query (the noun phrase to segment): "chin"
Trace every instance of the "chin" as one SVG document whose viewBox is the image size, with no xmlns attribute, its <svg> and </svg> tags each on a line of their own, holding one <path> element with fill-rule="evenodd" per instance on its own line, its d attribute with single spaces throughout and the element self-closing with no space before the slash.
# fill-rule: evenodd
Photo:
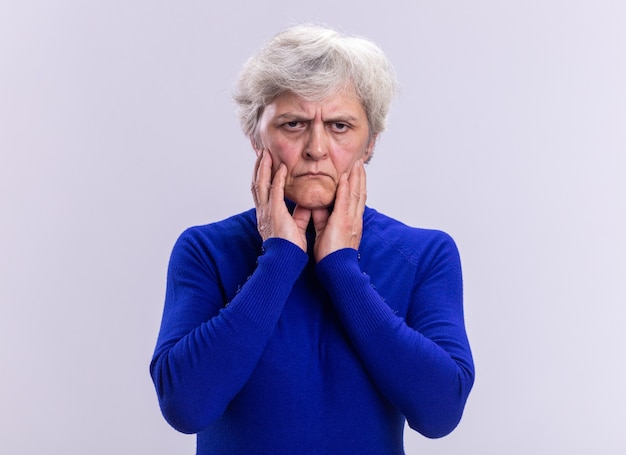
<svg viewBox="0 0 626 455">
<path fill-rule="evenodd" d="M 311 210 L 316 210 L 321 209 L 328 208 L 332 206 L 334 201 L 333 202 L 326 204 L 318 203 L 314 203 L 306 204 L 308 203 L 301 204 L 297 203 L 298 206 Z"/>
<path fill-rule="evenodd" d="M 301 207 L 311 210 L 327 208 L 331 207 L 334 203 L 335 194 L 318 195 L 310 194 L 300 194 L 291 196 L 287 195 L 287 197 Z"/>
<path fill-rule="evenodd" d="M 289 198 L 299 206 L 307 209 L 312 210 L 326 208 L 333 206 L 334 200 L 327 201 L 323 200 L 312 200 L 305 198 L 295 198 L 293 199 Z"/>
<path fill-rule="evenodd" d="M 334 203 L 337 187 L 322 179 L 321 184 L 317 181 L 306 184 L 289 185 L 285 189 L 285 194 L 287 198 L 294 202 L 299 206 L 310 210 L 321 209 L 331 207 Z"/>
</svg>

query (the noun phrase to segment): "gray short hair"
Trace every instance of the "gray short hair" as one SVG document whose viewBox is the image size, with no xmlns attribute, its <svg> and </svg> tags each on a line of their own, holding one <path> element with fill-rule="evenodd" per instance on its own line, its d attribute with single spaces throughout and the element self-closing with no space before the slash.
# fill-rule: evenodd
<svg viewBox="0 0 626 455">
<path fill-rule="evenodd" d="M 384 131 L 391 101 L 397 90 L 397 84 L 393 68 L 380 47 L 365 38 L 343 35 L 332 29 L 313 25 L 298 25 L 287 29 L 276 35 L 254 56 L 247 61 L 235 85 L 233 99 L 237 105 L 242 131 L 248 136 L 254 135 L 264 107 L 279 95 L 290 92 L 312 101 L 322 100 L 347 88 L 353 89 L 360 100 L 367 115 L 371 135 Z"/>
</svg>

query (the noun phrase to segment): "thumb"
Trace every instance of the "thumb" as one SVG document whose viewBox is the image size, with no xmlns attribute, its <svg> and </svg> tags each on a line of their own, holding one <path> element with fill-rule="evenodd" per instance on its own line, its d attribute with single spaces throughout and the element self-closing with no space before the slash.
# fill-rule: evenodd
<svg viewBox="0 0 626 455">
<path fill-rule="evenodd" d="M 316 209 L 312 211 L 312 216 L 315 229 L 317 235 L 319 235 L 325 228 L 329 218 L 330 213 L 326 207 L 321 209 Z"/>
<path fill-rule="evenodd" d="M 300 206 L 296 205 L 292 216 L 294 220 L 300 231 L 305 232 L 311 218 L 311 210 Z"/>
</svg>

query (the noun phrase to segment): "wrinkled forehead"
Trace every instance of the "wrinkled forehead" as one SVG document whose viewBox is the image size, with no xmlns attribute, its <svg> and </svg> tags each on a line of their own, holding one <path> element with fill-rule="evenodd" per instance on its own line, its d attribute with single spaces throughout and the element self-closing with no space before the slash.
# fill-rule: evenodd
<svg viewBox="0 0 626 455">
<path fill-rule="evenodd" d="M 264 107 L 264 112 L 260 121 L 265 122 L 273 118 L 284 117 L 303 119 L 312 119 L 318 116 L 325 120 L 329 120 L 335 118 L 341 118 L 350 119 L 356 123 L 367 122 L 367 116 L 361 102 L 352 91 L 346 92 L 339 92 L 333 95 L 318 99 L 308 99 L 291 92 L 287 92 L 275 97 L 273 101 Z"/>
<path fill-rule="evenodd" d="M 291 108 L 305 110 L 309 109 L 315 105 L 319 105 L 323 106 L 327 109 L 339 109 L 343 105 L 345 109 L 349 108 L 362 110 L 364 115 L 369 119 L 367 111 L 365 106 L 351 82 L 349 81 L 330 87 L 326 87 L 315 90 L 310 89 L 304 90 L 293 90 L 285 89 L 281 91 L 277 91 L 274 95 L 268 98 L 259 109 L 257 119 L 260 121 L 267 109 L 275 107 L 278 103 L 284 108 L 288 102 Z"/>
<path fill-rule="evenodd" d="M 275 87 L 272 94 L 266 98 L 264 105 L 268 105 L 278 98 L 288 95 L 293 95 L 309 102 L 325 103 L 339 95 L 344 95 L 351 97 L 358 98 L 358 94 L 352 81 L 350 80 L 344 80 L 339 83 L 331 85 L 303 84 L 294 85 L 294 87 Z"/>
</svg>

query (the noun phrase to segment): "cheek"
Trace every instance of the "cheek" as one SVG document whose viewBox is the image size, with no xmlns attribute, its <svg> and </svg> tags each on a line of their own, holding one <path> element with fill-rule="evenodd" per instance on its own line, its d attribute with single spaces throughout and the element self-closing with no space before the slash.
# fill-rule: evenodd
<svg viewBox="0 0 626 455">
<path fill-rule="evenodd" d="M 290 169 L 300 155 L 298 151 L 298 144 L 292 141 L 276 139 L 275 138 L 267 144 L 267 147 L 270 152 L 272 157 L 274 170 L 277 170 L 279 163 L 285 163 Z"/>
<path fill-rule="evenodd" d="M 285 164 L 287 168 L 287 181 L 289 181 L 291 172 L 293 167 L 293 160 L 289 160 L 289 155 L 285 153 L 285 150 L 274 142 L 273 144 L 266 144 L 267 149 L 272 159 L 272 172 L 271 176 L 273 178 L 281 164 Z"/>
<path fill-rule="evenodd" d="M 337 170 L 341 172 L 350 172 L 355 162 L 359 159 L 366 159 L 368 154 L 369 146 L 369 142 L 365 141 L 355 141 L 349 143 L 343 144 L 339 152 L 335 156 L 335 162 Z"/>
<path fill-rule="evenodd" d="M 338 151 L 332 155 L 333 157 L 332 161 L 335 168 L 339 176 L 345 172 L 349 173 L 353 166 L 356 161 L 361 155 L 349 149 L 347 150 L 343 149 Z"/>
</svg>

